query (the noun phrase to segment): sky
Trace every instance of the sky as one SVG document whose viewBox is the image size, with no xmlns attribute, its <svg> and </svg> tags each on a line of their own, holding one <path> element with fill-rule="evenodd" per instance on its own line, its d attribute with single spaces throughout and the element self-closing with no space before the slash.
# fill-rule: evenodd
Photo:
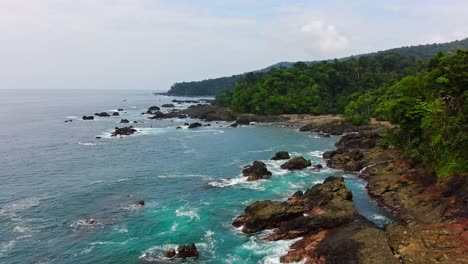
<svg viewBox="0 0 468 264">
<path fill-rule="evenodd" d="M 198 80 L 232 75 L 260 69 L 281 61 L 308 61 L 337 58 L 403 46 L 451 41 L 468 37 L 468 0 L 346 0 L 295 0 L 228 0 L 224 1 L 190 0 L 0 0 L 0 89 L 115 89 L 168 90 L 174 82 Z"/>
</svg>

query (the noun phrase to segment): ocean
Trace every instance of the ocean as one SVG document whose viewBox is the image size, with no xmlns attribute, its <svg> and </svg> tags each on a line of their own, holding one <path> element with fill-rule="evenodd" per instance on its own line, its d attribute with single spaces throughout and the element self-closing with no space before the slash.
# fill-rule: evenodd
<svg viewBox="0 0 468 264">
<path fill-rule="evenodd" d="M 154 96 L 150 91 L 24 90 L 0 90 L 0 234 L 0 263 L 179 263 L 161 258 L 167 249 L 194 242 L 201 254 L 193 263 L 277 263 L 294 240 L 269 242 L 261 240 L 268 232 L 248 236 L 230 225 L 249 203 L 259 200 L 284 200 L 298 190 L 306 190 L 331 175 L 343 176 L 359 212 L 368 219 L 381 226 L 392 221 L 367 194 L 364 181 L 352 173 L 345 173 L 326 168 L 318 172 L 307 170 L 291 172 L 280 169 L 282 162 L 269 160 L 279 150 L 289 151 L 292 156 L 303 156 L 316 164 L 326 165 L 321 156 L 324 151 L 333 149 L 338 137 L 323 138 L 278 124 L 266 124 L 229 128 L 225 122 L 210 122 L 212 126 L 193 129 L 176 129 L 177 126 L 197 121 L 189 119 L 151 120 L 141 114 L 150 106 L 169 103 L 174 99 L 188 99 L 181 97 Z M 255 160 L 264 161 L 273 175 L 270 179 L 247 183 L 241 175 L 242 166 L 250 164 Z M 127 137 L 109 137 L 115 126 L 127 126 L 118 122 L 123 118 L 144 123 L 132 124 L 141 132 Z M 120 117 L 98 118 L 93 121 L 82 121 L 81 116 L 104 111 L 116 111 L 119 107 L 124 109 Z M 144 206 L 136 205 L 141 199 L 145 202 Z M 87 223 L 92 218 L 97 224 Z M 183 103 L 178 108 L 189 106 Z"/>
</svg>

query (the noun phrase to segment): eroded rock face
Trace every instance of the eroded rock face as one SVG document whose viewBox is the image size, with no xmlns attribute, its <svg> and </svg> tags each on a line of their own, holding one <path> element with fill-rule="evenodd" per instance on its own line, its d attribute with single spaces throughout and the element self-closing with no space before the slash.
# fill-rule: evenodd
<svg viewBox="0 0 468 264">
<path fill-rule="evenodd" d="M 283 160 L 290 159 L 289 153 L 286 151 L 280 151 L 276 153 L 274 157 L 271 158 L 271 160 Z"/>
<path fill-rule="evenodd" d="M 245 166 L 242 172 L 244 177 L 247 177 L 247 181 L 253 181 L 270 177 L 272 174 L 267 168 L 265 163 L 257 161 L 254 161 L 252 165 Z"/>
<path fill-rule="evenodd" d="M 391 248 L 400 256 L 403 263 L 421 264 L 432 263 L 467 263 L 467 259 L 468 249 L 467 245 L 468 241 L 468 222 L 465 218 L 464 220 L 447 223 L 441 223 L 421 225 L 413 225 L 406 227 L 401 225 L 391 224 L 385 228 Z"/>
<path fill-rule="evenodd" d="M 281 165 L 282 170 L 283 169 L 292 170 L 298 170 L 303 169 L 312 165 L 310 160 L 307 160 L 302 157 L 296 157 Z"/>
<path fill-rule="evenodd" d="M 258 201 L 248 206 L 242 215 L 237 218 L 233 223 L 234 226 L 239 227 L 243 225 L 242 231 L 246 233 L 254 233 L 265 229 L 280 228 L 273 236 L 272 240 L 291 238 L 297 237 L 314 229 L 336 225 L 353 219 L 355 211 L 351 192 L 345 187 L 343 178 L 329 177 L 323 184 L 319 184 L 308 190 L 304 193 L 298 192 L 293 195 L 287 202 L 265 201 Z"/>
<path fill-rule="evenodd" d="M 286 255 L 281 257 L 280 261 L 284 263 L 297 262 L 305 259 L 307 263 L 337 263 L 376 264 L 374 263 L 397 264 L 401 262 L 393 255 L 388 243 L 384 232 L 364 220 L 358 220 L 338 227 L 333 229 L 325 229 L 306 236 L 292 245 L 290 250 Z"/>
<path fill-rule="evenodd" d="M 373 132 L 361 132 L 357 133 L 352 133 L 344 135 L 335 145 L 338 149 L 345 149 L 349 150 L 356 149 L 369 149 L 375 147 L 377 144 L 378 140 L 380 140 L 381 136 L 379 133 Z"/>
</svg>

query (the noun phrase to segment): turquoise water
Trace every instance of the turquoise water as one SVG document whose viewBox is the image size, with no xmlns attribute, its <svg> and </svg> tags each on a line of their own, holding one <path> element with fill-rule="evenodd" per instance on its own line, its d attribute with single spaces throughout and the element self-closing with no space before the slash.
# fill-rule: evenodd
<svg viewBox="0 0 468 264">
<path fill-rule="evenodd" d="M 353 175 L 327 169 L 317 172 L 308 170 L 290 173 L 279 168 L 283 161 L 268 161 L 279 150 L 289 151 L 294 156 L 303 156 L 317 163 L 325 164 L 320 155 L 331 148 L 340 137 L 319 138 L 309 133 L 301 133 L 294 129 L 272 124 L 235 128 L 224 128 L 226 123 L 211 122 L 211 127 L 176 130 L 176 126 L 195 120 L 149 120 L 139 114 L 152 105 L 161 105 L 175 98 L 154 96 L 148 91 L 0 91 L 0 118 L 2 125 L 0 132 L 0 159 L 2 166 L 0 176 L 0 263 L 167 263 L 161 256 L 168 247 L 195 242 L 201 254 L 195 263 L 276 263 L 292 241 L 265 242 L 260 239 L 268 233 L 246 236 L 229 224 L 251 202 L 264 199 L 283 200 L 298 190 L 304 190 L 332 175 L 344 175 L 348 187 L 353 191 L 355 203 L 362 214 L 381 226 L 390 221 L 369 198 L 364 188 L 365 182 Z M 241 168 L 255 160 L 263 160 L 274 175 L 268 180 L 247 183 L 240 175 Z M 139 134 L 122 138 L 110 138 L 109 134 L 122 118 L 145 122 L 133 125 L 142 130 Z M 93 121 L 82 121 L 75 117 L 124 107 L 127 112 L 120 117 L 103 118 Z M 94 218 L 99 224 L 86 226 L 85 219 Z M 134 206 L 140 200 L 145 200 L 145 207 Z M 72 123 L 63 123 L 67 119 L 73 119 Z"/>
</svg>

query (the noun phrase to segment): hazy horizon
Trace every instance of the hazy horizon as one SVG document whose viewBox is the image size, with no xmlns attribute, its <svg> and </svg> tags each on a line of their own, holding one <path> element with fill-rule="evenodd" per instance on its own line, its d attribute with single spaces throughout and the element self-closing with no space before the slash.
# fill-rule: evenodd
<svg viewBox="0 0 468 264">
<path fill-rule="evenodd" d="M 439 1 L 381 1 L 377 2 L 362 0 L 352 2 L 334 0 L 325 2 L 295 1 L 225 1 L 221 4 L 214 1 L 181 1 L 117 0 L 103 1 L 81 0 L 45 0 L 40 2 L 28 0 L 2 0 L 0 4 L 0 89 L 123 89 L 167 91 L 174 82 L 193 81 L 232 75 L 261 69 L 282 61 L 310 61 L 337 58 L 406 46 L 454 41 L 468 37 L 468 18 L 464 14 L 468 7 L 468 2 L 459 0 Z"/>
</svg>

